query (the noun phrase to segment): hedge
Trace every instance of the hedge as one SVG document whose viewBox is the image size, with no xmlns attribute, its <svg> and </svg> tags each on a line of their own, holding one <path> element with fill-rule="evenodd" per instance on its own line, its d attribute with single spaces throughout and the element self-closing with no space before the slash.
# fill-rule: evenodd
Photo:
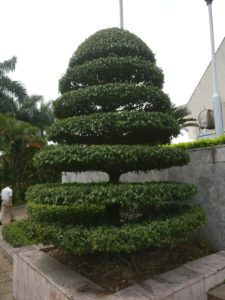
<svg viewBox="0 0 225 300">
<path fill-rule="evenodd" d="M 126 30 L 122 30 L 118 28 L 110 28 L 108 29 L 101 30 L 92 35 L 83 42 L 78 48 L 75 52 L 70 60 L 69 67 L 72 67 L 78 64 L 82 64 L 83 62 L 91 60 L 102 57 L 115 56 L 123 57 L 127 56 L 136 57 L 140 57 L 148 59 L 152 62 L 155 62 L 154 54 L 144 42 L 139 38 L 135 35 Z"/>
<path fill-rule="evenodd" d="M 67 171 L 93 171 L 93 170 L 106 172 L 111 176 L 112 173 L 121 174 L 130 171 L 147 171 L 153 169 L 161 169 L 173 166 L 179 166 L 187 164 L 189 161 L 189 155 L 185 150 L 177 148 L 171 148 L 153 147 L 141 145 L 131 145 L 133 146 L 125 145 L 60 145 L 47 147 L 35 155 L 33 160 L 36 167 L 48 168 L 52 168 L 56 170 Z"/>
<path fill-rule="evenodd" d="M 99 224 L 102 219 L 104 219 L 105 206 L 101 205 L 92 204 L 87 206 L 83 204 L 76 204 L 72 206 L 58 205 L 47 205 L 37 204 L 30 202 L 27 206 L 29 214 L 32 220 L 39 222 L 57 223 L 62 225 L 75 224 L 87 224 L 85 225 L 92 224 Z"/>
<path fill-rule="evenodd" d="M 47 131 L 48 139 L 57 142 L 62 142 L 82 144 L 160 144 L 168 142 L 171 136 L 177 136 L 179 133 L 179 127 L 177 122 L 173 117 L 166 113 L 152 112 L 138 112 L 134 111 L 132 112 L 97 113 L 86 116 L 71 117 L 54 123 Z"/>
<path fill-rule="evenodd" d="M 144 183 L 120 183 L 116 184 L 102 183 L 76 183 L 54 184 L 46 184 L 30 186 L 26 192 L 26 202 L 30 202 L 38 204 L 49 205 L 74 206 L 75 204 L 89 206 L 94 205 L 105 206 L 114 203 L 118 203 L 122 207 L 127 208 L 134 205 L 137 206 L 144 206 L 148 205 L 160 207 L 162 203 L 175 201 L 178 202 L 182 202 L 189 199 L 195 195 L 197 191 L 194 185 L 185 183 L 165 182 L 146 182 Z"/>
<path fill-rule="evenodd" d="M 37 204 L 30 202 L 28 206 L 29 215 L 32 220 L 40 223 L 44 223 L 46 222 L 63 226 L 68 225 L 100 226 L 112 225 L 115 226 L 123 226 L 129 224 L 133 224 L 147 219 L 151 219 L 151 221 L 158 220 L 175 212 L 177 213 L 180 211 L 190 208 L 192 205 L 183 202 L 161 202 L 159 207 L 147 205 L 142 207 L 133 205 L 127 208 L 117 206 L 118 220 L 116 224 L 114 219 L 112 222 L 112 216 L 109 215 L 115 207 L 115 204 L 102 206 L 92 205 L 89 206 L 80 204 L 76 204 L 72 206 L 52 205 L 47 205 Z"/>
<path fill-rule="evenodd" d="M 129 83 L 110 83 L 108 84 L 91 86 L 89 87 L 77 89 L 63 94 L 63 95 L 53 102 L 53 106 L 56 117 L 60 119 L 70 117 L 70 116 L 91 114 L 97 112 L 124 111 L 136 110 L 139 111 L 148 111 L 165 112 L 171 110 L 171 103 L 167 94 L 157 87 L 153 86 L 137 85 Z"/>
<path fill-rule="evenodd" d="M 191 142 L 187 142 L 175 144 L 169 145 L 167 147 L 179 148 L 188 149 L 198 148 L 203 147 L 207 147 L 219 145 L 224 145 L 225 143 L 225 135 L 221 135 L 221 136 L 213 138 L 204 138 L 196 140 Z"/>
<path fill-rule="evenodd" d="M 201 228 L 205 221 L 205 214 L 203 209 L 199 207 L 193 207 L 188 210 L 185 210 L 174 216 L 170 216 L 162 220 L 151 221 L 147 221 L 137 224 L 131 224 L 120 227 L 108 226 L 86 227 L 81 225 L 73 226 L 64 226 L 50 225 L 47 223 L 35 223 L 31 226 L 27 228 L 27 231 L 35 232 L 35 235 L 38 236 L 39 242 L 46 244 L 53 244 L 58 248 L 68 252 L 80 255 L 88 253 L 104 252 L 113 253 L 131 253 L 142 249 L 146 249 L 152 247 L 172 247 L 184 240 L 192 233 Z"/>
<path fill-rule="evenodd" d="M 111 184 L 103 184 L 99 183 L 91 184 L 65 184 L 61 185 L 54 184 L 33 186 L 28 189 L 26 197 L 26 201 L 28 201 L 28 211 L 32 219 L 38 222 L 44 222 L 61 224 L 63 226 L 66 224 L 88 224 L 93 225 L 108 224 L 108 210 L 116 204 L 119 204 L 120 223 L 134 222 L 138 218 L 158 218 L 167 212 L 177 211 L 189 205 L 188 199 L 196 194 L 196 188 L 190 184 L 183 184 L 164 182 L 144 183 L 140 184 L 124 183 L 115 185 Z"/>
<path fill-rule="evenodd" d="M 130 83 L 140 83 L 148 85 L 153 85 L 162 88 L 164 80 L 164 77 L 161 69 L 151 62 L 137 57 L 133 58 L 129 57 L 107 57 L 105 58 L 101 58 L 87 62 L 81 65 L 76 66 L 72 68 L 67 69 L 66 74 L 60 79 L 59 84 L 59 90 L 62 94 L 71 90 L 101 84 L 121 82 Z"/>
</svg>

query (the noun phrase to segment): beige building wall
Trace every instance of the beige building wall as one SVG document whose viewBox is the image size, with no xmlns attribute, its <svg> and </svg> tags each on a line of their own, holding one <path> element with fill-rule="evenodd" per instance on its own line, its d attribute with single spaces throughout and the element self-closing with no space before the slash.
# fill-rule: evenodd
<svg viewBox="0 0 225 300">
<path fill-rule="evenodd" d="M 192 95 L 190 99 L 186 105 L 191 114 L 190 116 L 196 118 L 198 121 L 198 116 L 201 111 L 208 109 L 213 109 L 212 97 L 213 93 L 212 80 L 212 74 L 211 63 L 210 63 L 199 82 Z M 218 88 L 221 99 L 224 125 L 225 125 L 225 38 L 224 38 L 218 49 L 216 53 L 217 72 L 218 82 Z M 200 135 L 205 133 L 198 128 L 192 127 L 188 129 L 188 134 L 191 139 L 197 139 Z M 208 130 L 205 134 L 209 133 L 214 133 L 216 130 Z"/>
</svg>

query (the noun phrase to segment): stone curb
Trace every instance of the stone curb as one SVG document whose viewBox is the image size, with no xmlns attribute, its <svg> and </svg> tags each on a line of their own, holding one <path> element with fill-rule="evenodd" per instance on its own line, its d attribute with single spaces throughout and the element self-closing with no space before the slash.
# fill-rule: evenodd
<svg viewBox="0 0 225 300">
<path fill-rule="evenodd" d="M 2 251 L 9 259 L 12 264 L 13 260 L 13 255 L 15 250 L 19 248 L 15 248 L 8 243 L 2 238 L 4 237 L 1 237 L 0 242 L 0 251 Z"/>
<path fill-rule="evenodd" d="M 14 262 L 15 268 L 13 280 L 14 297 L 19 300 L 30 299 L 35 300 L 52 299 L 56 299 L 65 300 L 71 299 L 82 300 L 96 299 L 109 300 L 198 300 L 207 300 L 207 292 L 217 285 L 222 283 L 225 277 L 225 251 L 221 251 L 217 253 L 198 259 L 154 277 L 114 293 L 110 294 L 92 282 L 66 267 L 42 251 L 39 247 L 33 246 L 18 249 L 14 255 Z M 30 296 L 25 298 L 24 290 Z M 50 297 L 55 294 L 55 298 Z"/>
</svg>

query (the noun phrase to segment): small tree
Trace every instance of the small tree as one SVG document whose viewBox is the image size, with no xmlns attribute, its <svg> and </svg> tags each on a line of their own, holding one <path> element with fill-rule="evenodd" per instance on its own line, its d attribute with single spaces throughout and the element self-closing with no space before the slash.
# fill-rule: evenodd
<svg viewBox="0 0 225 300">
<path fill-rule="evenodd" d="M 7 182 L 11 182 L 14 192 L 14 201 L 23 200 L 25 191 L 28 186 L 33 183 L 37 180 L 37 170 L 33 167 L 32 163 L 32 159 L 35 153 L 36 153 L 45 145 L 45 139 L 41 138 L 37 128 L 32 126 L 25 122 L 19 121 L 7 115 L 0 114 L 0 148 L 1 152 L 0 161 L 0 177 L 1 187 L 3 187 Z"/>
<path fill-rule="evenodd" d="M 3 188 L 7 182 L 11 182 L 13 188 L 14 194 L 13 198 L 15 202 L 24 200 L 25 191 L 29 185 L 39 182 L 39 183 L 48 181 L 55 181 L 59 182 L 60 172 L 57 173 L 50 170 L 43 170 L 34 168 L 32 161 L 33 155 L 41 150 L 47 143 L 46 139 L 40 136 L 40 133 L 37 127 L 33 127 L 28 123 L 17 120 L 5 114 L 0 114 L 0 187 Z"/>
<path fill-rule="evenodd" d="M 48 129 L 49 139 L 57 142 L 57 146 L 50 146 L 35 156 L 35 165 L 62 171 L 103 171 L 109 175 L 109 183 L 77 183 L 57 185 L 48 184 L 30 187 L 27 193 L 30 212 L 33 222 L 32 230 L 37 229 L 41 242 L 53 244 L 62 249 L 78 254 L 101 252 L 116 253 L 129 253 L 152 247 L 172 246 L 184 239 L 192 232 L 200 228 L 204 222 L 204 213 L 202 209 L 189 203 L 188 199 L 196 193 L 196 189 L 193 185 L 168 182 L 136 183 L 119 183 L 120 175 L 130 171 L 145 171 L 183 165 L 189 162 L 188 154 L 182 149 L 159 146 L 170 141 L 171 137 L 179 134 L 179 125 L 172 113 L 172 107 L 169 97 L 162 91 L 163 83 L 163 73 L 156 65 L 154 54 L 138 37 L 125 30 L 114 28 L 97 32 L 80 45 L 70 60 L 66 74 L 60 80 L 59 87 L 62 94 L 54 103 L 55 113 L 59 120 Z"/>
</svg>

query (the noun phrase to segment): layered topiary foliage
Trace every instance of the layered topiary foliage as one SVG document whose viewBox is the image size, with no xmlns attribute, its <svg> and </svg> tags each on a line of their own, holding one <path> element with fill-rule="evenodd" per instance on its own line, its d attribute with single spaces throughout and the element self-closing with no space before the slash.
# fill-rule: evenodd
<svg viewBox="0 0 225 300">
<path fill-rule="evenodd" d="M 27 192 L 28 207 L 33 222 L 29 229 L 40 237 L 40 242 L 53 244 L 64 250 L 78 254 L 101 252 L 118 253 L 130 253 L 151 247 L 173 246 L 201 227 L 204 222 L 204 213 L 202 209 L 191 204 L 188 200 L 195 195 L 196 189 L 193 185 L 170 182 L 126 183 L 119 182 L 120 175 L 130 171 L 146 171 L 184 165 L 188 163 L 189 157 L 184 149 L 165 147 L 159 145 L 169 142 L 172 136 L 178 136 L 179 126 L 172 113 L 172 105 L 169 98 L 162 90 L 164 80 L 162 71 L 158 68 L 152 51 L 136 36 L 125 30 L 113 28 L 97 32 L 80 45 L 70 60 L 68 69 L 59 84 L 61 95 L 54 103 L 54 108 L 58 121 L 49 128 L 48 133 L 49 139 L 56 142 L 56 146 L 50 146 L 35 156 L 35 164 L 40 167 L 49 168 L 61 171 L 103 171 L 109 175 L 109 183 L 80 183 L 39 185 L 30 187 Z"/>
</svg>

